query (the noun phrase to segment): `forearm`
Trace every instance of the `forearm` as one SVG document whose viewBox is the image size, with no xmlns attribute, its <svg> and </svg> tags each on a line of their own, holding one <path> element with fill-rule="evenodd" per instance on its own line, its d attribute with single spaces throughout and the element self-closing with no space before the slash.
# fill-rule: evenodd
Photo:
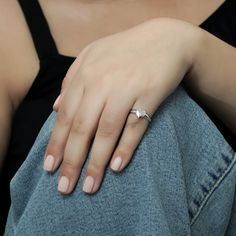
<svg viewBox="0 0 236 236">
<path fill-rule="evenodd" d="M 201 31 L 202 35 L 198 50 L 191 69 L 184 80 L 184 83 L 191 93 L 198 100 L 205 105 L 236 135 L 236 49 L 210 34 L 204 31 Z"/>
</svg>

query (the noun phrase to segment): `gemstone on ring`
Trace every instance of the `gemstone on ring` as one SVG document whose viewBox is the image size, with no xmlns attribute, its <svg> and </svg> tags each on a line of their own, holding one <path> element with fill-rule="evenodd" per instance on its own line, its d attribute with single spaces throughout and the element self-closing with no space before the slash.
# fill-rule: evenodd
<svg viewBox="0 0 236 236">
<path fill-rule="evenodd" d="M 149 116 L 146 112 L 146 111 L 143 110 L 139 108 L 137 109 L 131 109 L 130 113 L 134 113 L 137 117 L 139 119 L 140 118 L 144 118 L 150 122 L 151 122 L 151 118 Z"/>
<path fill-rule="evenodd" d="M 145 117 L 146 113 L 145 111 L 137 109 L 136 114 L 138 118 L 141 118 Z"/>
</svg>

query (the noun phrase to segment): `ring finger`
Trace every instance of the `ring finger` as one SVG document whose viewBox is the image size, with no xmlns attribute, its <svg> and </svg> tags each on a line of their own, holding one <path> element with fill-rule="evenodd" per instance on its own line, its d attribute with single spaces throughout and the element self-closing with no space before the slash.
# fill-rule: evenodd
<svg viewBox="0 0 236 236">
<path fill-rule="evenodd" d="M 86 175 L 84 179 L 83 188 L 84 192 L 89 193 L 93 193 L 98 190 L 103 178 L 105 167 L 106 169 L 107 164 L 111 158 L 113 152 L 117 144 L 118 139 L 122 131 L 126 121 L 128 113 L 134 102 L 134 98 L 127 93 L 127 98 L 123 97 L 124 102 L 122 102 L 120 95 L 116 95 L 108 101 L 102 113 L 99 123 L 95 138 L 93 144 L 87 170 Z"/>
<path fill-rule="evenodd" d="M 110 162 L 110 167 L 113 171 L 118 172 L 122 170 L 127 166 L 140 142 L 150 123 L 147 118 L 140 118 L 140 119 L 134 114 L 130 114 L 127 120 L 126 125 L 123 132 L 115 151 L 114 152 Z M 134 105 L 133 108 L 138 109 L 139 107 L 142 111 L 144 107 L 146 112 L 150 118 L 152 117 L 155 110 L 155 105 L 152 106 L 151 104 L 146 101 L 145 103 L 143 99 L 139 99 Z"/>
</svg>

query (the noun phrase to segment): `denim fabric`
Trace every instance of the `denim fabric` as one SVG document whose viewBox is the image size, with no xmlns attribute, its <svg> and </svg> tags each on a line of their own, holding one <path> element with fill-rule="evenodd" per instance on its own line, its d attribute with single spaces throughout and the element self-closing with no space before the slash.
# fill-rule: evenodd
<svg viewBox="0 0 236 236">
<path fill-rule="evenodd" d="M 226 235 L 231 236 L 236 235 L 236 206 L 235 196 L 236 174 L 236 155 L 212 122 L 204 112 L 188 95 L 181 85 L 161 106 L 156 112 L 147 130 L 130 163 L 124 171 L 118 174 L 106 169 L 104 179 L 100 189 L 95 195 L 87 195 L 82 190 L 82 183 L 89 157 L 89 153 L 78 184 L 72 195 L 64 196 L 57 192 L 57 180 L 59 173 L 49 174 L 43 171 L 42 166 L 43 157 L 48 140 L 55 121 L 56 113 L 52 113 L 42 129 L 26 160 L 11 182 L 11 191 L 12 205 L 9 213 L 5 236 L 18 235 L 22 236 L 43 235 L 123 235 L 154 235 L 169 236 L 173 235 L 182 236 L 192 235 L 215 236 Z"/>
</svg>

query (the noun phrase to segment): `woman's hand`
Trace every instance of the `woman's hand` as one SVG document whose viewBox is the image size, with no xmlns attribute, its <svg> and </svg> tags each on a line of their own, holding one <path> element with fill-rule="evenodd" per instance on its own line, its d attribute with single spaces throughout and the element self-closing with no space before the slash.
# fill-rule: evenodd
<svg viewBox="0 0 236 236">
<path fill-rule="evenodd" d="M 129 113 L 132 108 L 141 108 L 152 116 L 164 99 L 174 91 L 190 68 L 197 50 L 199 37 L 201 30 L 191 24 L 175 19 L 162 18 L 151 20 L 128 30 L 94 41 L 83 50 L 68 72 L 63 86 L 61 96 L 54 106 L 58 113 L 56 123 L 46 151 L 44 169 L 48 171 L 55 171 L 61 163 L 61 167 L 58 190 L 65 194 L 70 193 L 76 185 L 91 142 L 94 138 L 83 188 L 86 193 L 95 193 L 101 184 L 106 166 L 110 161 L 110 167 L 117 172 L 123 170 L 130 160 L 144 133 L 148 126 L 148 120 L 140 119 Z"/>
</svg>

